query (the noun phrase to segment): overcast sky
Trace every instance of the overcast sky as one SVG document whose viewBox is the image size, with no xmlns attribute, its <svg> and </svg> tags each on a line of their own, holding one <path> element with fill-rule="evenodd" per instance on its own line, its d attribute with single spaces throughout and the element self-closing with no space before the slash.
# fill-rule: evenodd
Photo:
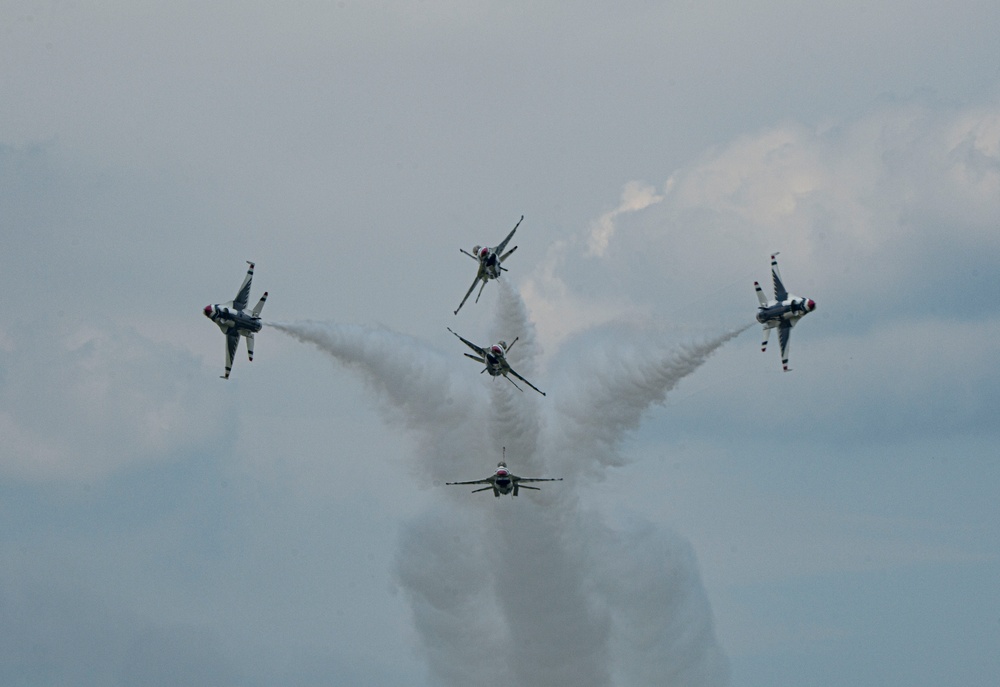
<svg viewBox="0 0 1000 687">
<path fill-rule="evenodd" d="M 1000 428 L 1000 5 L 993 1 L 923 2 L 462 2 L 137 3 L 0 1 L 0 461 L 0 683 L 22 685 L 669 685 L 762 687 L 842 684 L 993 687 L 1000 672 Z M 791 336 L 791 373 L 782 373 L 776 342 L 762 355 L 752 281 L 766 283 L 774 250 L 788 289 L 819 304 Z M 248 259 L 257 261 L 251 300 L 271 292 L 252 363 L 241 344 L 230 381 L 223 382 L 224 338 L 199 310 L 234 298 Z M 523 214 L 508 274 L 453 316 L 476 268 L 458 249 L 499 242 Z M 480 375 L 446 325 L 479 344 L 520 336 L 510 360 L 547 398 Z M 443 484 L 488 476 L 505 447 L 515 474 L 565 478 L 512 500 Z"/>
</svg>

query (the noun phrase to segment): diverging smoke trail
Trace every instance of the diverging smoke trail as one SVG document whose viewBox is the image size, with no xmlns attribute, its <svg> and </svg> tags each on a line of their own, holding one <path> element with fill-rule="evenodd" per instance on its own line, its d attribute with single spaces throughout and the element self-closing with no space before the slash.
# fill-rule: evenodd
<svg viewBox="0 0 1000 687">
<path fill-rule="evenodd" d="M 404 411 L 408 423 L 433 422 L 437 413 L 446 412 L 441 403 L 452 395 L 452 364 L 444 355 L 430 348 L 423 342 L 385 328 L 311 321 L 296 323 L 268 323 L 273 327 L 304 343 L 310 344 L 333 357 L 348 367 L 360 372 L 368 384 L 382 397 L 392 405 Z M 438 403 L 428 403 L 430 399 Z"/>
<path fill-rule="evenodd" d="M 626 461 L 616 450 L 626 433 L 639 427 L 644 412 L 652 405 L 662 402 L 681 380 L 697 371 L 715 352 L 751 326 L 743 325 L 703 341 L 678 345 L 665 343 L 659 334 L 648 331 L 631 331 L 625 343 L 621 331 L 614 336 L 597 336 L 603 343 L 585 348 L 581 343 L 571 344 L 573 349 L 584 349 L 564 357 L 563 368 L 568 370 L 571 380 L 554 401 L 561 420 L 557 445 L 552 447 L 557 465 L 598 470 L 598 476 L 606 467 L 623 465 Z"/>
<path fill-rule="evenodd" d="M 503 379 L 493 380 L 485 394 L 474 367 L 432 350 L 420 341 L 383 329 L 306 322 L 273 326 L 320 349 L 363 376 L 386 407 L 388 421 L 415 431 L 423 438 L 417 454 L 426 469 L 442 479 L 469 479 L 488 475 L 505 444 L 511 469 L 522 476 L 565 476 L 566 482 L 540 484 L 544 491 L 523 493 L 517 500 L 448 487 L 426 513 L 401 525 L 396 576 L 408 600 L 434 683 L 446 685 L 545 685 L 583 687 L 659 684 L 718 687 L 727 683 L 727 665 L 715 638 L 711 615 L 690 546 L 681 537 L 639 518 L 612 527 L 598 512 L 582 509 L 588 491 L 606 467 L 624 462 L 615 452 L 624 434 L 638 426 L 643 412 L 696 370 L 742 328 L 696 344 L 670 347 L 646 335 L 640 345 L 594 347 L 585 335 L 552 374 L 537 376 L 535 332 L 519 295 L 502 281 L 490 342 L 521 337 L 509 356 L 512 367 L 551 395 L 545 399 L 529 389 L 521 393 Z M 483 333 L 462 332 L 479 343 Z"/>
<path fill-rule="evenodd" d="M 292 322 L 275 322 L 268 325 L 304 343 L 309 344 L 360 374 L 381 404 L 387 422 L 413 431 L 420 439 L 417 456 L 430 479 L 442 481 L 454 479 L 456 469 L 466 469 L 468 452 L 481 440 L 476 435 L 475 427 L 481 424 L 483 408 L 474 402 L 476 388 L 457 375 L 453 358 L 445 355 L 422 341 L 385 328 L 314 321 Z"/>
</svg>

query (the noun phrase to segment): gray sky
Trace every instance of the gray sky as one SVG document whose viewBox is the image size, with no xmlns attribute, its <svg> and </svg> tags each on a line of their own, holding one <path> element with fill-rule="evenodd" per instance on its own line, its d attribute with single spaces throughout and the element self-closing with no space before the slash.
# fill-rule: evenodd
<svg viewBox="0 0 1000 687">
<path fill-rule="evenodd" d="M 472 3 L 414 3 L 0 2 L 0 272 L 0 516 L 0 680 L 6 684 L 530 684 L 783 686 L 842 684 L 993 685 L 1000 670 L 1000 519 L 996 510 L 1000 343 L 1000 6 L 993 2 L 737 3 Z M 792 336 L 792 374 L 782 374 L 777 350 L 760 353 L 757 326 L 728 340 L 754 317 L 753 280 L 765 281 L 776 249 L 788 289 L 819 304 Z M 234 296 L 249 258 L 258 263 L 251 297 L 270 291 L 264 318 L 292 329 L 262 331 L 251 365 L 241 345 L 230 382 L 222 382 L 223 337 L 198 311 Z M 548 398 L 481 378 L 445 325 L 480 343 L 521 335 L 511 360 Z M 508 275 L 453 317 L 475 268 L 457 249 L 498 242 L 523 214 Z M 442 484 L 489 475 L 504 444 L 517 474 L 566 478 L 512 502 Z"/>
</svg>

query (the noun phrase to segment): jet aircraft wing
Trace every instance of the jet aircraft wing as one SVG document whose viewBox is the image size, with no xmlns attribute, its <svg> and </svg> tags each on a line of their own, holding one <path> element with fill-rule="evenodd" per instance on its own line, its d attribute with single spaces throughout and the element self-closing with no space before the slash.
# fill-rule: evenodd
<svg viewBox="0 0 1000 687">
<path fill-rule="evenodd" d="M 776 301 L 780 303 L 788 298 L 788 293 L 783 284 L 780 274 L 776 257 L 777 254 L 773 254 L 771 258 L 772 276 Z"/>
<path fill-rule="evenodd" d="M 474 281 L 465 295 L 457 309 L 453 312 L 456 316 L 458 312 L 467 300 L 476 286 L 482 278 L 482 269 L 481 266 Z M 485 279 L 483 285 L 485 287 Z M 478 302 L 478 295 L 477 300 Z"/>
<path fill-rule="evenodd" d="M 789 348 L 790 332 L 794 321 L 784 320 L 779 326 L 779 338 L 783 370 L 788 371 Z"/>
<path fill-rule="evenodd" d="M 470 348 L 480 355 L 478 356 L 485 358 L 486 350 L 467 340 L 462 337 L 448 327 L 447 329 L 452 333 Z"/>
<path fill-rule="evenodd" d="M 563 481 L 563 478 L 518 478 L 519 483 L 528 482 L 533 482 L 556 481 Z"/>
<path fill-rule="evenodd" d="M 496 246 L 494 250 L 498 256 L 502 254 L 507 244 L 511 239 L 516 231 L 519 225 L 523 220 L 524 216 L 522 215 L 518 222 L 512 230 L 502 242 Z"/>
<path fill-rule="evenodd" d="M 485 484 L 493 484 L 493 478 L 484 479 L 468 481 L 446 482 L 446 485 L 462 485 Z"/>
<path fill-rule="evenodd" d="M 223 378 L 228 379 L 230 374 L 235 354 L 238 347 L 240 337 L 238 331 L 235 327 L 231 327 L 226 333 L 226 357 L 225 374 Z"/>
<path fill-rule="evenodd" d="M 537 392 L 544 396 L 547 394 L 536 387 L 527 380 L 520 375 L 508 365 L 508 372 L 526 384 Z"/>
<path fill-rule="evenodd" d="M 233 301 L 233 307 L 240 311 L 245 310 L 248 304 L 249 296 L 254 268 L 254 263 L 248 261 L 249 268 L 242 284 L 236 296 Z"/>
</svg>

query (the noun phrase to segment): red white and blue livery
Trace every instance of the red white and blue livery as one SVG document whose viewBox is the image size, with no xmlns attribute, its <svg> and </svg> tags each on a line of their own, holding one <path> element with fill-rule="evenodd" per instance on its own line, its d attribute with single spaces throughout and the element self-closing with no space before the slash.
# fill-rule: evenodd
<svg viewBox="0 0 1000 687">
<path fill-rule="evenodd" d="M 507 375 L 512 375 L 542 395 L 547 395 L 512 369 L 505 356 L 520 337 L 515 338 L 509 345 L 504 341 L 500 341 L 486 348 L 481 347 L 460 336 L 449 327 L 448 330 L 474 351 L 476 355 L 465 353 L 465 356 L 485 365 L 481 372 L 487 372 L 494 378 L 502 376 L 514 385 L 519 391 L 524 391 Z"/>
<path fill-rule="evenodd" d="M 205 306 L 203 314 L 219 326 L 226 336 L 226 359 L 224 379 L 229 379 L 235 353 L 238 347 L 240 336 L 246 338 L 249 361 L 253 360 L 255 333 L 260 331 L 262 327 L 260 313 L 268 296 L 266 291 L 251 312 L 247 310 L 254 267 L 254 263 L 247 261 L 249 266 L 246 276 L 234 300 L 225 303 Z"/>
<path fill-rule="evenodd" d="M 783 370 L 788 372 L 789 348 L 789 338 L 792 327 L 804 316 L 815 310 L 817 304 L 811 299 L 799 297 L 788 292 L 784 286 L 780 275 L 775 253 L 771 257 L 771 269 L 775 295 L 772 301 L 767 300 L 758 282 L 753 282 L 760 305 L 756 318 L 763 326 L 762 352 L 766 350 L 771 329 L 777 328 L 779 337 Z"/>
<path fill-rule="evenodd" d="M 504 449 L 504 459 L 498 463 L 494 474 L 484 479 L 479 480 L 456 482 L 447 482 L 446 485 L 463 485 L 484 484 L 488 485 L 470 492 L 475 493 L 492 489 L 496 498 L 503 494 L 510 494 L 514 497 L 518 496 L 519 490 L 524 489 L 539 490 L 539 487 L 527 486 L 524 482 L 562 481 L 562 478 L 525 478 L 512 474 L 507 467 L 505 460 L 505 446 Z"/>
<path fill-rule="evenodd" d="M 478 261 L 479 267 L 476 277 L 459 306 L 453 313 L 457 314 L 477 285 L 482 280 L 482 284 L 476 298 L 477 303 L 488 280 L 500 278 L 502 272 L 507 271 L 501 264 L 517 249 L 517 245 L 505 253 L 504 249 L 513 236 L 524 217 L 522 215 L 518 222 L 504 240 L 494 248 L 476 245 L 470 253 L 461 248 L 460 251 Z"/>
</svg>

